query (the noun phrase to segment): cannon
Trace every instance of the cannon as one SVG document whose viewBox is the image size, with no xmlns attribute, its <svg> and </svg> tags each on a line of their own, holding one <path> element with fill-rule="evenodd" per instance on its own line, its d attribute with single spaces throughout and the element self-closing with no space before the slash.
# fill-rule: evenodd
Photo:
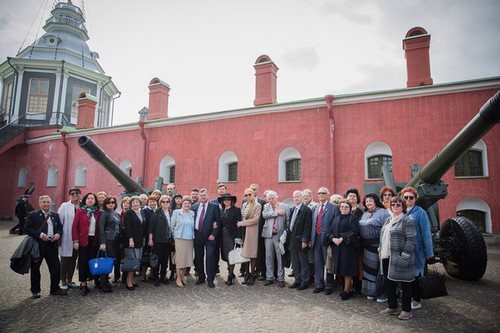
<svg viewBox="0 0 500 333">
<path fill-rule="evenodd" d="M 86 152 L 96 161 L 104 167 L 120 184 L 124 186 L 125 190 L 121 195 L 137 195 L 142 193 L 149 194 L 141 185 L 136 182 L 128 175 L 116 165 L 96 143 L 91 139 L 87 136 L 82 136 L 78 138 L 78 143 L 81 148 Z"/>
<path fill-rule="evenodd" d="M 417 204 L 426 210 L 430 220 L 434 246 L 435 260 L 441 262 L 449 275 L 462 280 L 480 280 L 485 272 L 487 264 L 487 255 L 486 246 L 482 235 L 471 221 L 464 217 L 452 217 L 439 224 L 438 202 L 447 196 L 447 185 L 441 178 L 454 164 L 459 157 L 469 149 L 491 129 L 500 122 L 500 90 L 486 102 L 475 117 L 440 151 L 421 169 L 416 163 L 411 166 L 412 179 L 407 183 L 395 183 L 391 170 L 386 165 L 382 169 L 384 184 L 365 184 L 364 188 L 365 192 L 374 192 L 383 185 L 391 186 L 397 193 L 405 186 L 415 187 L 418 193 Z"/>
</svg>

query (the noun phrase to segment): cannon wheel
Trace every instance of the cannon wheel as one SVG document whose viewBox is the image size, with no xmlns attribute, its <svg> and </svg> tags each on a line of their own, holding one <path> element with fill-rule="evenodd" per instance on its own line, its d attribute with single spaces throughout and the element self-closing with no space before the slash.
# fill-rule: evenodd
<svg viewBox="0 0 500 333">
<path fill-rule="evenodd" d="M 487 257 L 486 246 L 482 235 L 471 221 L 463 217 L 455 217 L 447 220 L 442 224 L 439 238 L 442 246 L 449 251 L 449 255 L 445 256 L 442 261 L 445 269 L 448 274 L 459 279 L 473 281 L 481 279 L 485 273 L 487 261 Z"/>
</svg>

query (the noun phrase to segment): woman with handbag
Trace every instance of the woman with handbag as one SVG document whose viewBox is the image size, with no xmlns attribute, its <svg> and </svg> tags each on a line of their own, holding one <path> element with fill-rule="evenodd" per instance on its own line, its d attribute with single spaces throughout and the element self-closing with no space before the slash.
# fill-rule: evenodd
<svg viewBox="0 0 500 333">
<path fill-rule="evenodd" d="M 171 201 L 170 197 L 166 195 L 162 195 L 159 200 L 160 204 L 160 209 L 158 209 L 152 217 L 149 229 L 149 236 L 148 245 L 153 249 L 153 253 L 158 256 L 158 263 L 152 270 L 152 275 L 154 279 L 154 285 L 159 286 L 161 281 L 162 282 L 169 285 L 169 282 L 166 276 L 167 267 L 171 252 L 172 234 L 170 227 L 171 215 L 169 210 Z"/>
<path fill-rule="evenodd" d="M 388 307 L 380 312 L 382 314 L 395 314 L 398 312 L 396 291 L 398 283 L 400 281 L 402 292 L 402 310 L 398 317 L 400 320 L 406 320 L 412 318 L 411 309 L 412 281 L 415 279 L 415 255 L 414 251 L 415 247 L 416 232 L 414 223 L 412 219 L 404 214 L 406 211 L 406 203 L 401 197 L 395 197 L 390 200 L 390 204 L 392 215 L 386 221 L 381 231 L 380 236 L 379 256 L 382 262 L 383 273 L 386 277 L 385 281 L 386 283 L 385 287 L 388 299 Z"/>
<path fill-rule="evenodd" d="M 100 245 L 99 250 L 106 253 L 110 257 L 115 258 L 114 265 L 114 271 L 115 281 L 120 278 L 119 238 L 120 234 L 120 215 L 116 212 L 117 202 L 116 197 L 106 197 L 103 201 L 103 210 L 99 219 L 99 243 Z M 109 277 L 107 273 L 100 276 L 101 291 L 106 292 L 112 292 L 112 289 L 108 279 Z"/>
<path fill-rule="evenodd" d="M 332 244 L 333 256 L 333 271 L 338 276 L 343 277 L 344 281 L 344 290 L 339 295 L 342 300 L 346 300 L 354 296 L 353 281 L 353 277 L 358 275 L 358 250 L 357 250 L 359 234 L 359 228 L 358 217 L 351 213 L 351 202 L 342 199 L 339 204 L 340 215 L 337 215 L 334 219 L 332 227 L 332 234 L 328 237 Z"/>
<path fill-rule="evenodd" d="M 81 295 L 86 296 L 90 291 L 87 285 L 87 281 L 92 278 L 89 267 L 89 260 L 95 258 L 98 248 L 98 222 L 101 214 L 96 195 L 92 193 L 88 193 L 83 197 L 81 207 L 76 210 L 75 216 L 72 227 L 73 248 L 78 252 L 78 265 L 80 288 Z M 95 283 L 96 287 L 100 286 L 96 278 Z"/>
<path fill-rule="evenodd" d="M 125 230 L 126 244 L 125 254 L 126 260 L 140 260 L 142 256 L 143 241 L 144 241 L 142 224 L 144 223 L 145 217 L 141 209 L 141 199 L 137 196 L 133 196 L 130 201 L 131 209 L 126 212 L 124 220 Z M 134 271 L 127 272 L 126 287 L 129 290 L 134 290 L 137 285 L 134 281 Z"/>
<path fill-rule="evenodd" d="M 234 264 L 229 264 L 228 255 L 230 251 L 234 249 L 235 240 L 238 234 L 237 222 L 241 219 L 241 212 L 240 208 L 235 206 L 237 200 L 236 196 L 232 196 L 230 193 L 226 193 L 217 199 L 221 207 L 222 242 L 222 250 L 221 255 L 222 259 L 228 263 L 228 278 L 225 283 L 229 286 L 232 285 L 235 278 L 234 269 Z"/>
<path fill-rule="evenodd" d="M 418 283 L 418 279 L 426 274 L 425 270 L 427 260 L 434 256 L 430 221 L 426 212 L 420 206 L 416 205 L 417 193 L 416 189 L 413 187 L 406 187 L 401 190 L 401 197 L 405 200 L 407 207 L 406 215 L 412 218 L 415 224 L 416 234 L 415 259 L 415 280 L 412 284 L 412 310 L 422 309 L 420 290 Z"/>
<path fill-rule="evenodd" d="M 175 242 L 175 248 L 176 256 L 175 254 L 176 272 L 176 284 L 180 287 L 184 287 L 187 283 L 185 279 L 185 270 L 193 265 L 194 233 L 195 220 L 194 219 L 194 213 L 191 209 L 192 203 L 192 199 L 188 196 L 184 196 L 182 199 L 182 208 L 174 210 L 171 221 L 171 228 L 173 231 Z"/>
</svg>

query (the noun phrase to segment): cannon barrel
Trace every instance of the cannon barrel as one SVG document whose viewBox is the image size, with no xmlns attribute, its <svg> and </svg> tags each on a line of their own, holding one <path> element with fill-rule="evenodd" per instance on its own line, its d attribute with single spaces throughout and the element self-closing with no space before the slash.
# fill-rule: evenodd
<svg viewBox="0 0 500 333">
<path fill-rule="evenodd" d="M 119 183 L 123 185 L 127 192 L 147 193 L 147 191 L 119 168 L 106 154 L 96 143 L 87 136 L 82 136 L 78 138 L 78 143 L 80 147 L 88 153 L 91 157 L 105 168 Z"/>
<path fill-rule="evenodd" d="M 495 95 L 490 98 L 481 108 L 477 115 L 431 160 L 408 182 L 407 186 L 411 186 L 416 187 L 422 183 L 432 184 L 437 183 L 440 179 L 456 161 L 461 155 L 471 147 L 493 127 L 500 122 L 500 90 Z"/>
</svg>

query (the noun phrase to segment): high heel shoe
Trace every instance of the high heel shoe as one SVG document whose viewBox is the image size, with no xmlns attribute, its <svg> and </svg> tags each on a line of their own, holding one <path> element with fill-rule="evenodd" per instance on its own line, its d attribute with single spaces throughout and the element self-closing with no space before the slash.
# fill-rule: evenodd
<svg viewBox="0 0 500 333">
<path fill-rule="evenodd" d="M 228 277 L 228 279 L 225 283 L 226 285 L 231 286 L 233 284 L 233 280 L 235 277 L 235 275 L 234 274 L 230 274 Z"/>
<path fill-rule="evenodd" d="M 176 278 L 176 282 L 177 286 L 183 288 L 184 286 L 183 282 L 181 280 L 177 279 Z"/>
<path fill-rule="evenodd" d="M 129 290 L 135 290 L 135 286 L 134 285 L 130 286 L 126 285 L 126 288 Z"/>
</svg>

